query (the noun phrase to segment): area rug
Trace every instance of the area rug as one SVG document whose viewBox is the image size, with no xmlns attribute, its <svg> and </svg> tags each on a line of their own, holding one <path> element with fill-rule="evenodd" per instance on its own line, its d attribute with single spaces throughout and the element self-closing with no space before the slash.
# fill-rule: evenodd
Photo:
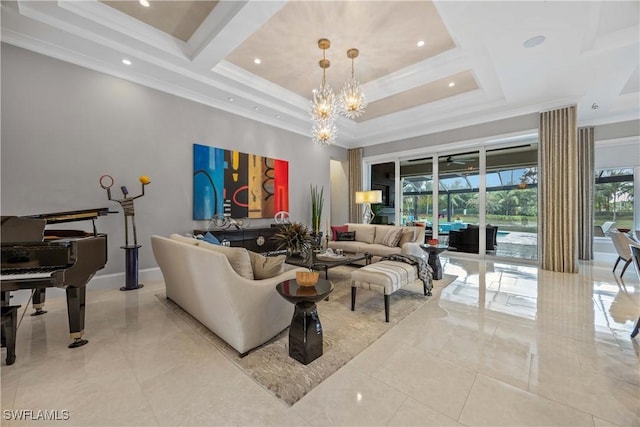
<svg viewBox="0 0 640 427">
<path fill-rule="evenodd" d="M 445 274 L 442 280 L 434 281 L 433 295 L 426 297 L 420 284 L 396 291 L 391 297 L 390 308 L 390 323 L 384 322 L 384 301 L 380 294 L 370 291 L 359 289 L 355 311 L 350 311 L 351 297 L 350 274 L 354 267 L 342 266 L 329 270 L 329 277 L 335 288 L 328 301 L 316 303 L 323 330 L 323 355 L 308 365 L 304 365 L 288 356 L 288 328 L 270 341 L 252 351 L 245 358 L 240 358 L 237 352 L 198 321 L 162 294 L 157 295 L 158 299 L 168 306 L 174 313 L 219 350 L 249 376 L 288 405 L 292 405 L 415 310 L 439 294 L 443 288 L 454 281 L 457 276 Z"/>
</svg>

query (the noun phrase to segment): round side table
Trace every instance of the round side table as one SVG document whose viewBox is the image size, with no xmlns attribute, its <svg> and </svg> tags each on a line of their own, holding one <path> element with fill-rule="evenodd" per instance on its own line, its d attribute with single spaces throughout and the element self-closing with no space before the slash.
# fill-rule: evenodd
<svg viewBox="0 0 640 427">
<path fill-rule="evenodd" d="M 323 347 L 322 328 L 315 303 L 328 297 L 334 288 L 331 282 L 325 279 L 321 279 L 313 286 L 300 286 L 294 278 L 276 285 L 277 292 L 288 301 L 296 305 L 289 330 L 289 356 L 306 365 L 322 355 Z"/>
</svg>

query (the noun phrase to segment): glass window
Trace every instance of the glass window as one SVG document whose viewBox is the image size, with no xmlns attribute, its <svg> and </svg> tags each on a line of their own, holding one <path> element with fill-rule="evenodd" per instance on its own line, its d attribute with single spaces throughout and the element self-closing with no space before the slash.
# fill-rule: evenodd
<svg viewBox="0 0 640 427">
<path fill-rule="evenodd" d="M 596 170 L 595 177 L 594 212 L 595 225 L 599 225 L 611 221 L 615 222 L 615 227 L 619 229 L 633 229 L 634 185 L 634 173 L 633 169 L 627 168 L 619 168 L 617 169 L 604 169 Z"/>
</svg>

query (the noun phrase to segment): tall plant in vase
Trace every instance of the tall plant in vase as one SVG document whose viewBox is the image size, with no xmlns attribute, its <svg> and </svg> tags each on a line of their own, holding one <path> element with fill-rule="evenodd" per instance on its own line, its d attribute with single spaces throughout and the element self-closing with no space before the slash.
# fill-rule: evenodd
<svg viewBox="0 0 640 427">
<path fill-rule="evenodd" d="M 322 234 L 320 230 L 321 219 L 322 215 L 324 199 L 324 187 L 320 187 L 311 185 L 310 188 L 311 192 L 312 214 L 312 235 L 314 238 L 316 246 L 319 246 L 322 240 Z"/>
</svg>

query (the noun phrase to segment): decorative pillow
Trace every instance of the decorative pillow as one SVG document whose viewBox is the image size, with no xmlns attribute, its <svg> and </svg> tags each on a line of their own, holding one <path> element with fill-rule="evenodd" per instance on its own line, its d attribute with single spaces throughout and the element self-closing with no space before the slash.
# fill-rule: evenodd
<svg viewBox="0 0 640 427">
<path fill-rule="evenodd" d="M 337 241 L 355 241 L 356 232 L 355 231 L 352 231 L 348 232 L 337 232 Z"/>
<path fill-rule="evenodd" d="M 337 240 L 337 233 L 340 232 L 348 232 L 348 226 L 346 225 L 342 226 L 331 226 L 332 236 L 332 240 L 335 241 Z"/>
<path fill-rule="evenodd" d="M 251 261 L 248 251 L 244 248 L 236 247 L 228 247 L 219 245 L 215 245 L 202 241 L 198 241 L 198 246 L 221 254 L 225 255 L 234 271 L 240 276 L 250 280 L 254 279 Z"/>
<path fill-rule="evenodd" d="M 203 236 L 203 240 L 208 243 L 210 243 L 216 245 L 220 245 L 220 241 L 213 235 L 209 232 L 208 232 Z"/>
<path fill-rule="evenodd" d="M 401 247 L 406 243 L 413 242 L 415 238 L 415 231 L 411 229 L 407 230 L 402 230 L 400 237 L 400 238 L 397 245 Z"/>
<path fill-rule="evenodd" d="M 382 244 L 390 247 L 394 247 L 397 246 L 400 240 L 402 232 L 402 228 L 392 228 L 390 229 L 389 229 L 384 238 L 382 242 Z"/>
<path fill-rule="evenodd" d="M 260 254 L 250 251 L 248 251 L 252 267 L 254 279 L 258 280 L 272 278 L 282 273 L 286 257 L 285 255 L 270 257 L 266 257 Z"/>
</svg>

